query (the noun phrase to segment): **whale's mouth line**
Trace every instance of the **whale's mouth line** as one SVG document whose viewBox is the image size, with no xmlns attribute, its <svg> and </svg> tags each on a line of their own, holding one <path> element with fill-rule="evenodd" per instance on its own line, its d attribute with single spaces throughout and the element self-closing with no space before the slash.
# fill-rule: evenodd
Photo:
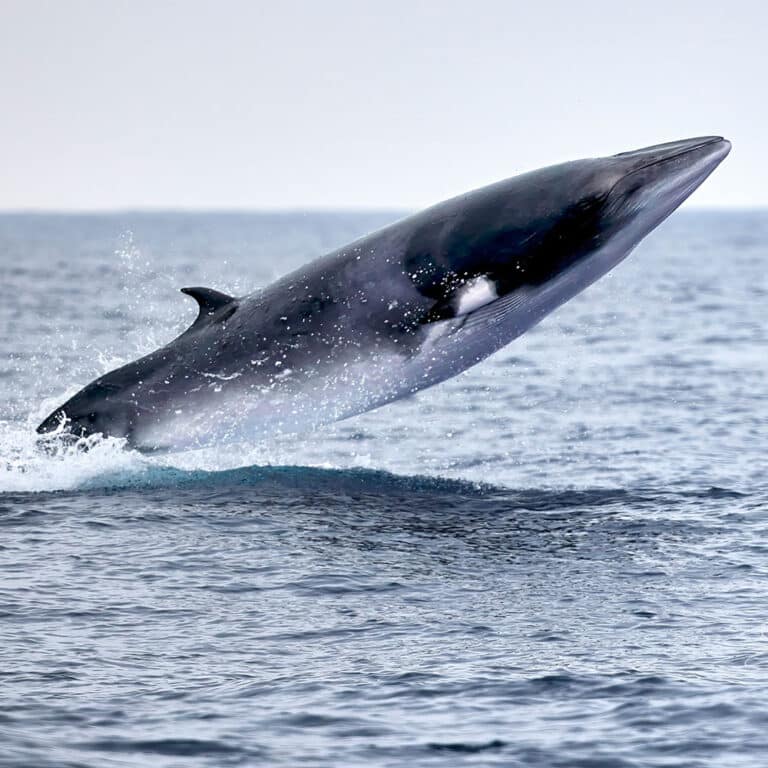
<svg viewBox="0 0 768 768">
<path fill-rule="evenodd" d="M 621 152 L 612 156 L 615 158 L 625 158 L 642 153 L 647 153 L 653 150 L 662 151 L 666 148 L 668 149 L 673 145 L 684 145 L 673 155 L 667 155 L 664 159 L 672 159 L 676 157 L 712 144 L 717 144 L 727 141 L 721 136 L 706 136 L 671 143 L 655 145 L 636 150 Z M 654 164 L 656 160 L 652 160 L 647 164 Z M 690 142 L 697 142 L 695 145 Z"/>
<path fill-rule="evenodd" d="M 721 137 L 714 137 L 694 146 L 686 148 L 672 155 L 654 160 L 632 171 L 632 173 L 650 168 L 654 166 L 669 162 L 714 144 L 721 144 L 725 140 Z"/>
<path fill-rule="evenodd" d="M 684 156 L 702 149 L 708 146 L 722 144 L 726 141 L 721 137 L 714 137 L 695 145 L 684 148 L 674 154 L 652 160 L 630 171 L 623 176 L 612 187 L 608 194 L 609 197 L 617 186 L 636 174 L 654 167 L 668 163 L 679 159 Z"/>
</svg>

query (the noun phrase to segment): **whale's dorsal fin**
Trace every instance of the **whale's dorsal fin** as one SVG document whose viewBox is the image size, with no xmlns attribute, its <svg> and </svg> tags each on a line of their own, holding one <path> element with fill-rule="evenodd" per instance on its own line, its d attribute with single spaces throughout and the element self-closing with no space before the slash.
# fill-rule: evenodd
<svg viewBox="0 0 768 768">
<path fill-rule="evenodd" d="M 198 327 L 203 323 L 214 318 L 214 317 L 223 307 L 230 307 L 230 310 L 215 318 L 217 320 L 223 320 L 229 317 L 233 313 L 236 308 L 236 298 L 210 288 L 202 287 L 186 287 L 181 289 L 181 292 L 194 298 L 197 302 L 199 306 L 199 313 L 190 330 Z"/>
</svg>

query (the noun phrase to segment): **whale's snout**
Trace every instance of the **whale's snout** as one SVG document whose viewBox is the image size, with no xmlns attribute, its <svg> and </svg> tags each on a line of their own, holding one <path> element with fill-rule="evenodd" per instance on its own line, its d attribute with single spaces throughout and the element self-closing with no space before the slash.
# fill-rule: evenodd
<svg viewBox="0 0 768 768">
<path fill-rule="evenodd" d="M 677 201 L 677 205 L 703 182 L 731 151 L 731 143 L 721 136 L 708 136 L 677 141 L 648 147 L 616 155 L 611 159 L 613 167 L 620 177 L 612 190 L 613 195 L 628 194 L 643 190 L 655 196 L 675 190 L 687 193 Z"/>
<path fill-rule="evenodd" d="M 678 207 L 698 188 L 726 157 L 731 149 L 731 142 L 720 136 L 706 136 L 665 143 L 618 154 L 609 159 L 610 168 L 616 179 L 607 198 L 607 213 L 624 227 L 635 219 L 643 237 Z"/>
<path fill-rule="evenodd" d="M 731 142 L 720 136 L 704 136 L 674 141 L 620 153 L 614 156 L 628 161 L 636 165 L 636 169 L 684 158 L 691 159 L 709 157 L 720 162 L 727 155 L 731 148 Z"/>
</svg>

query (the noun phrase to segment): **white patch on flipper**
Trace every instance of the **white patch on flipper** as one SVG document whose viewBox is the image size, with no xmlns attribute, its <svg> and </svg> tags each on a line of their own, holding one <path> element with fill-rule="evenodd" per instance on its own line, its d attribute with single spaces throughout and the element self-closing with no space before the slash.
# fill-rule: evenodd
<svg viewBox="0 0 768 768">
<path fill-rule="evenodd" d="M 466 315 L 498 299 L 498 294 L 495 282 L 486 276 L 480 276 L 468 281 L 460 290 L 454 300 L 454 307 L 456 316 Z"/>
</svg>

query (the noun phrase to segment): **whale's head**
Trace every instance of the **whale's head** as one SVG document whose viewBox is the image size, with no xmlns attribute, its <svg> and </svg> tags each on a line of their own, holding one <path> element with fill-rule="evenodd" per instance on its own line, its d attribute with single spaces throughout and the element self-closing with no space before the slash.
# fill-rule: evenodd
<svg viewBox="0 0 768 768">
<path fill-rule="evenodd" d="M 711 136 L 677 141 L 623 153 L 597 161 L 597 170 L 593 183 L 595 195 L 602 200 L 597 224 L 604 239 L 621 235 L 632 241 L 638 241 L 652 230 L 692 194 L 727 156 L 732 145 L 722 137 Z"/>
<path fill-rule="evenodd" d="M 405 264 L 419 293 L 437 302 L 427 319 L 439 319 L 462 313 L 462 307 L 476 309 L 477 301 L 465 301 L 467 290 L 484 302 L 516 293 L 521 315 L 520 332 L 610 270 L 701 185 L 727 155 L 731 144 L 721 137 L 704 137 L 671 142 L 607 157 L 567 162 L 508 179 L 455 199 L 428 211 L 410 241 Z M 478 279 L 486 283 L 478 289 Z"/>
<path fill-rule="evenodd" d="M 497 235 L 502 246 L 494 260 L 511 285 L 527 281 L 533 284 L 545 282 L 574 266 L 598 277 L 627 255 L 636 245 L 694 192 L 730 152 L 730 143 L 721 137 L 702 137 L 666 143 L 607 157 L 565 163 L 527 175 L 535 196 L 532 202 L 531 187 L 523 193 L 531 208 L 526 212 L 517 182 L 525 176 L 512 180 L 509 196 L 504 196 Z M 523 253 L 510 261 L 503 245 L 506 241 Z"/>
</svg>

